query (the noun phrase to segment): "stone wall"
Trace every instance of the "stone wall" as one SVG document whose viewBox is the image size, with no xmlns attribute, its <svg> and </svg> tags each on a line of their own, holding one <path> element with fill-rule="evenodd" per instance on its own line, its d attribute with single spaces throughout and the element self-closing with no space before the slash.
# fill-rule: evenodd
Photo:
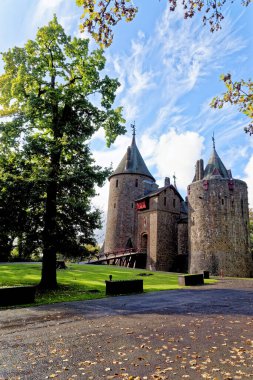
<svg viewBox="0 0 253 380">
<path fill-rule="evenodd" d="M 174 266 L 176 255 L 177 257 L 177 223 L 179 215 L 175 213 L 171 213 L 163 211 L 158 211 L 158 227 L 157 242 L 158 240 L 157 249 L 157 255 L 156 270 L 163 271 L 172 271 Z"/>
<path fill-rule="evenodd" d="M 221 273 L 226 276 L 238 276 L 249 277 L 253 275 L 253 266 L 252 259 L 249 253 L 249 236 L 248 229 L 249 225 L 248 206 L 247 186 L 245 182 L 238 180 L 233 180 L 229 186 L 230 181 L 225 179 L 211 179 L 207 181 L 200 180 L 191 184 L 188 189 L 189 213 L 189 217 L 190 267 L 190 273 L 196 273 L 203 270 L 208 270 L 212 274 L 217 275 Z"/>
<path fill-rule="evenodd" d="M 147 269 L 154 270 L 168 271 L 172 269 L 177 253 L 177 222 L 180 217 L 180 199 L 171 188 L 167 188 L 167 189 L 154 196 L 151 196 L 149 200 L 149 210 L 138 211 L 138 247 L 142 247 L 142 239 L 143 235 L 147 235 Z"/>
<path fill-rule="evenodd" d="M 180 221 L 178 224 L 178 254 L 180 255 L 184 255 L 188 254 L 188 226 L 187 219 L 183 221 Z"/>
</svg>

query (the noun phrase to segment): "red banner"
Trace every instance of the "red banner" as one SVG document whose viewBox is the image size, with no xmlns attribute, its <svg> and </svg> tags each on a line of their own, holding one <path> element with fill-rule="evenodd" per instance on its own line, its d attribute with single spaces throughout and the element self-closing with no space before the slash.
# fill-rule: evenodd
<svg viewBox="0 0 253 380">
<path fill-rule="evenodd" d="M 146 203 L 146 201 L 144 200 L 136 203 L 136 208 L 137 210 L 146 209 L 147 208 Z"/>
</svg>

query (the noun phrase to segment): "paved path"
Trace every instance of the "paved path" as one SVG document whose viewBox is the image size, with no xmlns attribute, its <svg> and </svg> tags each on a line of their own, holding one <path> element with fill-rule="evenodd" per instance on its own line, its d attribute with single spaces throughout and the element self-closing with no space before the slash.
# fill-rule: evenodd
<svg viewBox="0 0 253 380">
<path fill-rule="evenodd" d="M 193 379 L 240 379 L 253 378 L 253 280 L 220 280 L 218 284 L 189 289 L 109 298 L 100 300 L 66 303 L 22 309 L 0 310 L 0 379 L 43 379 L 47 378 L 100 380 L 105 379 Z"/>
</svg>

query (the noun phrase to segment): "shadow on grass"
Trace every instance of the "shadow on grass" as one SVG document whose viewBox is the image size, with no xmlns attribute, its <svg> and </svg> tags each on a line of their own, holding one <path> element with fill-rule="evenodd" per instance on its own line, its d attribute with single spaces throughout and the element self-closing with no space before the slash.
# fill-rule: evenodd
<svg viewBox="0 0 253 380">
<path fill-rule="evenodd" d="M 130 279 L 143 278 L 144 284 L 144 292 L 155 292 L 167 290 L 175 290 L 180 288 L 178 284 L 178 274 L 162 272 L 152 272 L 144 270 L 102 265 L 101 266 L 91 265 L 68 264 L 68 269 L 57 271 L 57 278 L 59 286 L 57 290 L 43 293 L 37 292 L 36 300 L 35 304 L 28 306 L 33 306 L 63 302 L 78 301 L 83 301 L 102 298 L 105 298 L 105 280 L 109 279 L 110 274 L 113 280 L 126 280 Z M 0 286 L 13 286 L 36 285 L 40 282 L 41 268 L 40 264 L 18 264 L 0 265 Z M 26 307 L 29 305 L 17 306 L 20 307 Z"/>
</svg>

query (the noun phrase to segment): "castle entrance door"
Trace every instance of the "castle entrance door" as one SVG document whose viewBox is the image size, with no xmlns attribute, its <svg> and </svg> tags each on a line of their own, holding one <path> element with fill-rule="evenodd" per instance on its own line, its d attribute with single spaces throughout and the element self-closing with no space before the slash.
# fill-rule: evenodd
<svg viewBox="0 0 253 380">
<path fill-rule="evenodd" d="M 143 252 L 147 252 L 148 239 L 148 235 L 145 233 L 141 235 L 141 249 Z"/>
</svg>

